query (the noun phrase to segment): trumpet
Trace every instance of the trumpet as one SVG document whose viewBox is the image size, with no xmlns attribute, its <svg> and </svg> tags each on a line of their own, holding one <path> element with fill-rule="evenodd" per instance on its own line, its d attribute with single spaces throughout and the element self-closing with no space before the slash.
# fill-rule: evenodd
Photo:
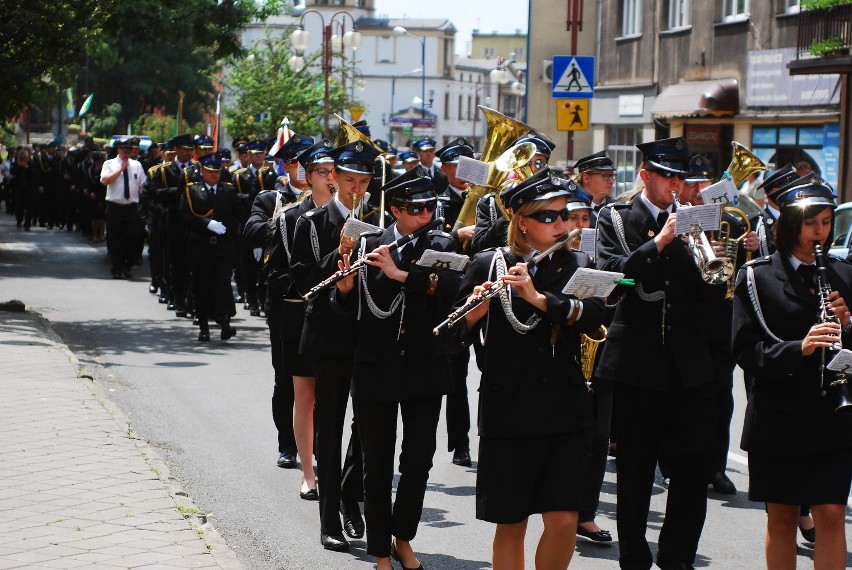
<svg viewBox="0 0 852 570">
<path fill-rule="evenodd" d="M 466 303 L 454 311 L 442 322 L 433 329 L 433 334 L 437 336 L 444 330 L 448 330 L 457 324 L 470 312 L 500 293 L 507 285 L 501 278 L 495 281 L 477 297 Z M 539 263 L 565 244 L 568 241 L 580 233 L 581 229 L 575 229 L 560 238 L 551 246 L 542 252 L 530 259 L 527 263 L 527 268 L 532 269 Z"/>
<path fill-rule="evenodd" d="M 717 258 L 709 241 L 700 226 L 694 225 L 686 235 L 688 246 L 691 251 L 702 278 L 708 284 L 717 285 L 729 281 L 734 273 L 735 263 L 726 257 Z M 676 192 L 671 192 L 673 200 L 673 211 L 677 210 L 681 205 L 678 200 Z"/>
<path fill-rule="evenodd" d="M 341 281 L 348 276 L 366 266 L 366 256 L 352 263 L 349 268 L 342 270 L 336 272 L 310 289 L 303 297 L 304 300 L 309 301 L 315 298 L 319 293 Z M 388 250 L 392 252 L 432 230 L 436 228 L 441 227 L 444 222 L 444 218 L 438 218 L 408 235 L 404 236 L 388 245 Z"/>
<path fill-rule="evenodd" d="M 826 386 L 826 363 L 828 351 L 837 352 L 842 350 L 842 344 L 839 338 L 830 348 L 821 347 L 820 378 L 820 385 L 821 395 L 826 396 L 829 389 L 833 389 L 832 397 L 836 398 L 834 405 L 834 411 L 838 414 L 852 414 L 852 397 L 849 392 L 849 384 L 846 374 L 842 372 L 836 372 L 835 379 Z M 822 247 L 819 242 L 814 242 L 815 261 L 817 268 L 817 276 L 820 306 L 820 323 L 839 323 L 839 318 L 831 311 L 829 297 L 833 293 L 828 279 L 826 263 Z"/>
</svg>

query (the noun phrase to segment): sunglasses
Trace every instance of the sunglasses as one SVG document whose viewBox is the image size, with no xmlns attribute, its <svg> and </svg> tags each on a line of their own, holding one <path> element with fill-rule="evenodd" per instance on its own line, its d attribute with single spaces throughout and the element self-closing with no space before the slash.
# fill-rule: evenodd
<svg viewBox="0 0 852 570">
<path fill-rule="evenodd" d="M 435 211 L 437 204 L 437 200 L 431 200 L 433 201 L 418 203 L 411 203 L 395 205 L 399 209 L 406 212 L 409 216 L 415 216 L 427 211 L 431 213 Z"/>
<path fill-rule="evenodd" d="M 660 176 L 668 179 L 675 178 L 675 177 L 681 180 L 685 180 L 688 175 L 683 173 L 677 173 L 669 171 L 652 170 L 650 171 Z"/>
<path fill-rule="evenodd" d="M 561 210 L 543 210 L 525 215 L 525 217 L 531 218 L 541 223 L 548 224 L 554 223 L 559 218 L 566 222 L 570 217 L 570 213 L 566 208 Z"/>
</svg>

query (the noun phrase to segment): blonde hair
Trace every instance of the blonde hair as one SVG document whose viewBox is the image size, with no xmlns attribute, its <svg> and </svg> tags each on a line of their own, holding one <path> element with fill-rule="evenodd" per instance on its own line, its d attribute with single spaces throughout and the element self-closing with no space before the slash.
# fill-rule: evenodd
<svg viewBox="0 0 852 570">
<path fill-rule="evenodd" d="M 531 248 L 528 243 L 523 232 L 520 229 L 518 223 L 519 216 L 526 216 L 547 209 L 557 197 L 548 200 L 532 201 L 522 205 L 514 212 L 509 224 L 507 235 L 507 244 L 511 252 L 517 255 L 522 255 L 530 252 Z"/>
</svg>

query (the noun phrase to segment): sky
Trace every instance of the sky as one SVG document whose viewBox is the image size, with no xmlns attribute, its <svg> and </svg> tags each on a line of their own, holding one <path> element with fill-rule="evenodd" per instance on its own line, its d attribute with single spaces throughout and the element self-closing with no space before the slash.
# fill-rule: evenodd
<svg viewBox="0 0 852 570">
<path fill-rule="evenodd" d="M 413 18 L 448 18 L 457 29 L 456 40 L 456 52 L 464 55 L 470 42 L 473 29 L 478 29 L 483 33 L 511 33 L 520 28 L 522 33 L 526 33 L 528 21 L 528 0 L 490 0 L 486 3 L 479 0 L 375 0 L 376 16 L 386 15 L 392 18 L 408 17 Z"/>
</svg>

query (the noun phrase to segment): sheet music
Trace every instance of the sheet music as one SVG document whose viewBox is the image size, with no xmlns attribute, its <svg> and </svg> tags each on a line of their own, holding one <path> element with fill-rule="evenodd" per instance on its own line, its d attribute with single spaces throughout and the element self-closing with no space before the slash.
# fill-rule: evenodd
<svg viewBox="0 0 852 570">
<path fill-rule="evenodd" d="M 703 200 L 705 205 L 710 204 L 720 204 L 724 206 L 728 204 L 737 205 L 739 201 L 738 196 L 738 192 L 731 179 L 726 177 L 718 182 L 704 189 L 699 192 Z"/>
<path fill-rule="evenodd" d="M 416 265 L 432 268 L 438 270 L 450 269 L 460 271 L 464 271 L 470 259 L 465 255 L 458 254 L 450 252 L 445 252 L 428 249 L 423 252 L 421 257 L 416 263 Z"/>
<path fill-rule="evenodd" d="M 461 156 L 458 163 L 457 176 L 460 179 L 475 185 L 485 186 L 487 183 L 490 166 L 488 163 L 483 162 L 467 157 Z"/>
<path fill-rule="evenodd" d="M 852 375 L 852 351 L 843 348 L 831 361 L 826 367 L 830 370 L 840 372 L 848 375 Z"/>
<path fill-rule="evenodd" d="M 298 164 L 297 177 L 297 181 L 305 181 L 306 179 L 306 172 L 304 168 L 301 163 Z"/>
<path fill-rule="evenodd" d="M 565 294 L 573 295 L 579 299 L 583 299 L 591 297 L 606 297 L 616 288 L 616 282 L 624 277 L 623 273 L 604 271 L 588 268 L 579 268 L 573 275 L 562 291 Z"/>
<path fill-rule="evenodd" d="M 692 229 L 694 225 L 698 225 L 702 231 L 707 231 L 718 230 L 720 226 L 721 212 L 721 206 L 718 204 L 708 204 L 699 206 L 682 206 L 677 209 L 676 232 L 679 236 L 689 233 Z"/>
<path fill-rule="evenodd" d="M 350 238 L 358 238 L 363 232 L 374 232 L 381 231 L 380 227 L 350 217 L 345 223 L 343 230 L 343 236 Z"/>
<path fill-rule="evenodd" d="M 595 259 L 596 241 L 596 230 L 593 228 L 583 228 L 581 233 L 579 249 L 584 253 L 585 253 L 593 260 Z"/>
</svg>

